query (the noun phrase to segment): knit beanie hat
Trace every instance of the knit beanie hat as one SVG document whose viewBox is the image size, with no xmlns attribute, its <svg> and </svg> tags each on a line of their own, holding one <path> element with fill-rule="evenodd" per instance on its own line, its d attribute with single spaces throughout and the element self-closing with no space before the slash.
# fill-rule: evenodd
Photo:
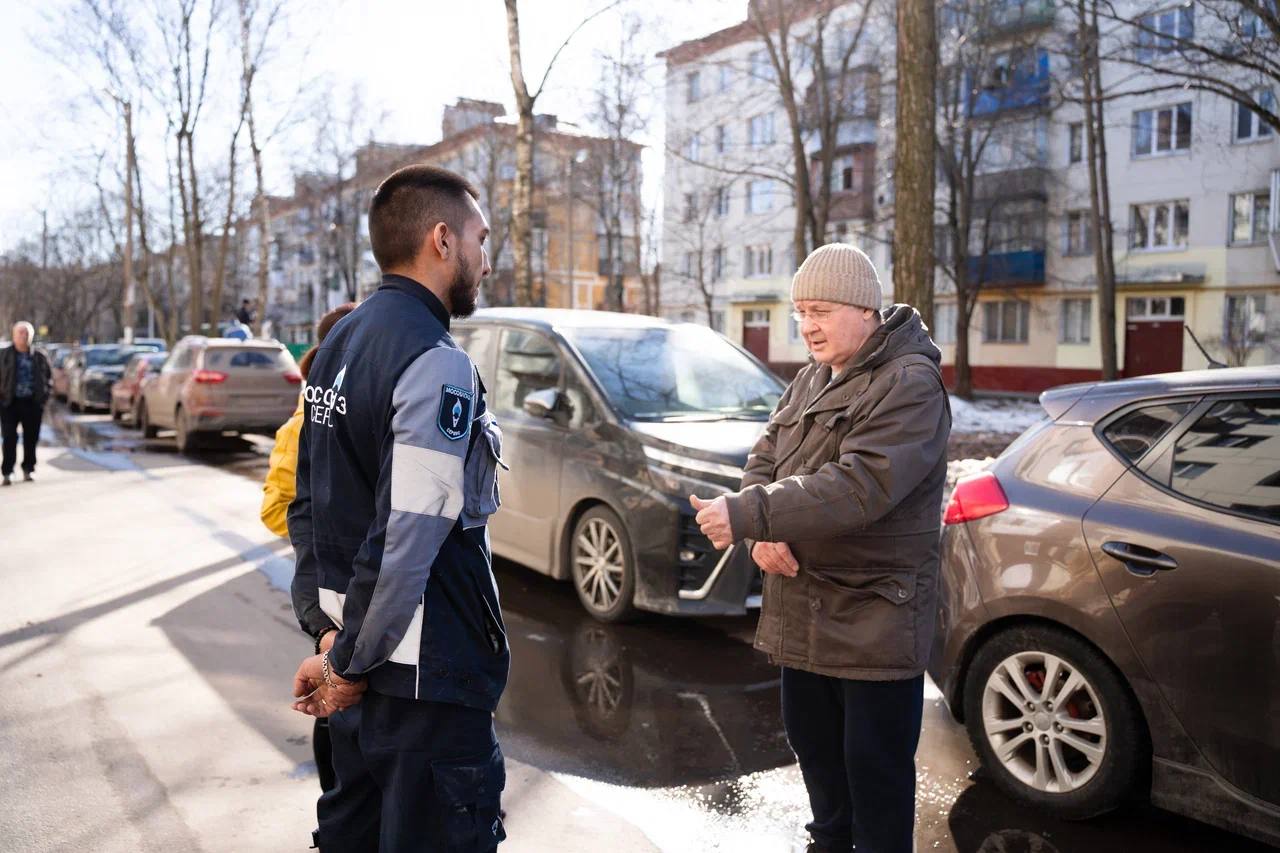
<svg viewBox="0 0 1280 853">
<path fill-rule="evenodd" d="M 831 243 L 815 249 L 803 262 L 793 278 L 791 296 L 793 303 L 804 300 L 820 300 L 879 310 L 882 304 L 881 282 L 870 258 L 860 249 L 845 243 Z"/>
</svg>

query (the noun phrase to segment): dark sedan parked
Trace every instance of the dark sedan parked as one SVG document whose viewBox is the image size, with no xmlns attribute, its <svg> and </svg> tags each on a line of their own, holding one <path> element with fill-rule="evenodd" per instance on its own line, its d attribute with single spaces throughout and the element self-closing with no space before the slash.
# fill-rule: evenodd
<svg viewBox="0 0 1280 853">
<path fill-rule="evenodd" d="M 687 497 L 693 493 L 707 497 L 737 488 L 747 455 L 784 390 L 782 383 L 752 356 L 708 328 L 633 315 L 539 309 L 487 309 L 455 327 L 454 336 L 476 361 L 504 435 L 502 456 L 512 471 L 501 480 L 502 508 L 490 521 L 493 552 L 560 579 L 573 580 L 583 606 L 599 620 L 621 621 L 637 609 L 680 614 L 733 614 L 759 604 L 759 573 L 744 547 L 717 552 L 697 528 Z"/>
<path fill-rule="evenodd" d="M 110 408 L 112 384 L 121 377 L 126 363 L 137 352 L 156 352 L 159 347 L 149 344 L 136 345 L 100 344 L 86 346 L 74 352 L 65 365 L 67 380 L 67 400 L 72 411 L 95 409 L 106 410 Z"/>
<path fill-rule="evenodd" d="M 1009 794 L 1068 818 L 1090 817 L 1137 797 L 1273 844 L 1280 844 L 1280 366 L 1191 372 L 1058 388 L 1041 395 L 1047 417 L 1020 437 L 987 471 L 959 482 L 946 511 L 939 629 L 929 670 L 957 719 L 963 721 L 991 778 Z"/>
<path fill-rule="evenodd" d="M 161 352 L 134 353 L 126 364 L 121 377 L 111 386 L 110 411 L 113 420 L 119 421 L 128 416 L 135 425 L 140 422 L 141 387 L 143 383 L 158 373 L 168 357 L 168 352 Z"/>
</svg>

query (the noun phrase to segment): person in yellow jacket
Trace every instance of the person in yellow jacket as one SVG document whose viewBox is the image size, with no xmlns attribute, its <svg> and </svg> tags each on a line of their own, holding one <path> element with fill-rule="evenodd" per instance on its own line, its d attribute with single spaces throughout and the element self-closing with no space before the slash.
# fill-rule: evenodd
<svg viewBox="0 0 1280 853">
<path fill-rule="evenodd" d="M 268 472 L 263 487 L 264 494 L 259 518 L 271 532 L 283 537 L 289 536 L 286 519 L 288 508 L 296 493 L 296 471 L 299 437 L 304 415 L 302 393 L 293 414 L 276 432 L 275 445 L 270 455 Z M 355 308 L 355 303 L 346 303 L 332 310 L 323 316 L 317 328 L 317 343 L 322 342 L 332 327 Z M 314 347 L 305 353 L 300 361 L 299 368 L 305 383 L 315 351 Z"/>
<path fill-rule="evenodd" d="M 300 394 L 297 407 L 292 415 L 276 432 L 276 441 L 269 460 L 269 468 L 263 487 L 264 494 L 259 516 L 265 526 L 277 535 L 288 537 L 287 511 L 296 494 L 296 473 L 300 433 L 304 420 L 303 394 Z M 303 630 L 313 637 L 317 654 L 328 649 L 333 642 L 336 628 L 318 606 L 318 594 L 314 574 L 309 577 L 305 573 L 295 574 L 291 590 L 294 609 Z M 318 718 L 315 723 L 312 740 L 315 760 L 322 790 L 327 791 L 336 785 L 331 759 L 331 748 L 327 720 Z M 325 313 L 317 327 L 317 342 L 322 342 L 334 325 L 356 307 L 354 303 L 347 303 Z M 298 364 L 305 384 L 316 351 L 315 346 L 305 353 Z"/>
</svg>

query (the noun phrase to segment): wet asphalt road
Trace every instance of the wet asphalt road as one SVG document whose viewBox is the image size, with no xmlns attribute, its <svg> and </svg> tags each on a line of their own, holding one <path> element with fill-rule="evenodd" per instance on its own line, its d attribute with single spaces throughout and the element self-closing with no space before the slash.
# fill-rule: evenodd
<svg viewBox="0 0 1280 853">
<path fill-rule="evenodd" d="M 505 752 L 514 758 L 555 774 L 583 794 L 612 804 L 667 850 L 801 850 L 807 809 L 803 785 L 781 727 L 777 670 L 750 647 L 755 618 L 681 620 L 652 616 L 624 626 L 603 625 L 585 616 L 571 588 L 504 560 L 496 568 L 512 650 L 513 674 L 496 716 Z M 1149 807 L 1135 808 L 1086 823 L 1056 822 L 1005 798 L 983 779 L 963 728 L 953 721 L 933 686 L 927 683 L 923 732 L 918 756 L 917 849 L 979 853 L 1111 853 L 1272 850 L 1208 826 Z M 260 480 L 265 472 L 271 437 L 226 438 L 190 459 L 178 456 L 168 433 L 152 441 L 102 415 L 74 415 L 55 405 L 46 419 L 46 440 L 76 448 L 86 460 L 103 467 L 207 464 Z"/>
</svg>

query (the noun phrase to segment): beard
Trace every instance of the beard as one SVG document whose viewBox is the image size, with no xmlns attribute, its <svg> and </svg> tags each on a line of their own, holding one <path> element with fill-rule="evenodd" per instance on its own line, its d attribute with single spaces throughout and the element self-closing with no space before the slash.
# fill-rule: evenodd
<svg viewBox="0 0 1280 853">
<path fill-rule="evenodd" d="M 451 316 L 457 318 L 465 318 L 471 316 L 476 309 L 480 284 L 478 280 L 473 282 L 473 274 L 469 263 L 464 256 L 459 254 L 456 273 L 447 293 Z"/>
</svg>

